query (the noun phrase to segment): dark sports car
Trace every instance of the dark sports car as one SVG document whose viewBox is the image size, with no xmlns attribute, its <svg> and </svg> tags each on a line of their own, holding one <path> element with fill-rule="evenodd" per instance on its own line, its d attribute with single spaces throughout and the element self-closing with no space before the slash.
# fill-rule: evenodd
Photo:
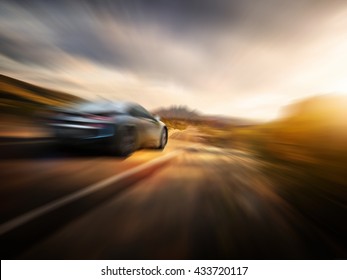
<svg viewBox="0 0 347 280">
<path fill-rule="evenodd" d="M 127 156 L 139 148 L 152 148 L 163 149 L 167 143 L 168 135 L 166 126 L 158 117 L 151 114 L 144 108 L 138 104 L 126 102 L 115 102 L 103 101 L 101 102 L 88 102 L 80 104 L 68 109 L 61 109 L 54 114 L 50 119 L 49 124 L 57 140 L 65 144 L 80 143 L 90 144 L 95 143 L 100 144 L 113 154 L 121 156 Z"/>
</svg>

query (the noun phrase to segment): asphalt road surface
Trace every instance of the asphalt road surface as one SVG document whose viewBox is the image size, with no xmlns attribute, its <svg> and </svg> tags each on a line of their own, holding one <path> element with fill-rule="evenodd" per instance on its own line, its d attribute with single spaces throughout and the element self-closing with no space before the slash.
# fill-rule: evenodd
<svg viewBox="0 0 347 280">
<path fill-rule="evenodd" d="M 0 165 L 0 235 L 2 259 L 221 259 L 317 259 L 346 258 L 346 252 L 331 238 L 275 192 L 273 180 L 260 171 L 258 162 L 252 154 L 237 150 L 217 148 L 204 144 L 197 129 L 190 128 L 185 131 L 172 132 L 167 148 L 162 152 L 153 150 L 141 150 L 126 158 L 117 158 L 95 151 L 67 151 L 56 149 L 54 144 L 48 141 L 11 144 L 0 143 L 1 158 Z"/>
</svg>

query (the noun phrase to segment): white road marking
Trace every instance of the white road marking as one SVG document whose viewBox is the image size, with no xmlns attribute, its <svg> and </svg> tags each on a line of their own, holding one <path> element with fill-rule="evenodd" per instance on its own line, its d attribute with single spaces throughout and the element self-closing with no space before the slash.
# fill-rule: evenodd
<svg viewBox="0 0 347 280">
<path fill-rule="evenodd" d="M 71 202 L 75 201 L 88 195 L 98 191 L 125 178 L 132 176 L 139 172 L 156 165 L 164 162 L 178 155 L 181 151 L 173 151 L 173 152 L 140 165 L 124 172 L 120 174 L 117 174 L 108 178 L 88 186 L 83 189 L 39 207 L 13 219 L 0 225 L 0 235 L 2 235 L 45 214 L 61 207 Z"/>
</svg>

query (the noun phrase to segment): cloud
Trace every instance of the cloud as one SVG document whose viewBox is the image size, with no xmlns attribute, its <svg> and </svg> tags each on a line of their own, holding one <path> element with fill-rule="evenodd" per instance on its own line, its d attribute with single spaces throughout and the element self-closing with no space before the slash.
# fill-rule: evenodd
<svg viewBox="0 0 347 280">
<path fill-rule="evenodd" d="M 346 87 L 340 74 L 347 64 L 345 31 L 347 27 L 345 1 L 287 0 L 268 0 L 254 1 L 250 0 L 148 1 L 133 0 L 125 1 L 17 1 L 0 2 L 0 37 L 1 71 L 61 89 L 87 96 L 107 95 L 116 98 L 128 98 L 152 107 L 163 105 L 186 104 L 201 111 L 246 116 L 255 111 L 260 118 L 271 117 L 287 102 L 294 98 L 316 93 L 319 89 L 330 90 L 342 90 Z M 258 100 L 267 100 L 267 106 Z M 243 106 L 247 101 L 253 106 Z"/>
</svg>

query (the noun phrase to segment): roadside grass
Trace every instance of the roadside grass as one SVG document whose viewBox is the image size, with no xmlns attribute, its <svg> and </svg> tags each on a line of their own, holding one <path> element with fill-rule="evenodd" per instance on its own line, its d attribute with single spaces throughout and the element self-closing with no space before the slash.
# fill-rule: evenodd
<svg viewBox="0 0 347 280">
<path fill-rule="evenodd" d="M 202 126 L 200 130 L 207 134 L 208 143 L 221 147 L 241 149 L 249 152 L 257 159 L 262 173 L 273 182 L 273 190 L 298 212 L 309 220 L 311 224 L 330 238 L 340 252 L 340 257 L 347 257 L 347 145 L 346 121 L 340 118 L 331 121 L 328 116 L 317 116 L 313 118 L 306 117 L 299 119 L 289 119 L 251 127 L 229 127 L 225 129 L 218 129 Z M 317 248 L 317 257 L 326 255 L 320 251 L 319 243 L 309 245 Z"/>
<path fill-rule="evenodd" d="M 201 130 L 206 134 L 210 144 L 222 147 L 245 150 L 254 156 L 263 175 L 271 180 L 273 191 L 281 197 L 300 215 L 306 218 L 310 227 L 316 228 L 340 253 L 331 257 L 347 258 L 347 138 L 347 117 L 346 113 L 347 99 L 339 96 L 319 96 L 291 105 L 288 115 L 281 119 L 268 123 L 254 126 L 242 127 L 226 127 L 221 129 L 201 126 Z M 320 245 L 310 240 L 316 240 L 311 234 L 306 232 L 307 236 L 306 240 L 312 248 L 316 248 L 316 258 L 327 256 Z M 298 228 L 304 232 L 305 228 Z"/>
</svg>

